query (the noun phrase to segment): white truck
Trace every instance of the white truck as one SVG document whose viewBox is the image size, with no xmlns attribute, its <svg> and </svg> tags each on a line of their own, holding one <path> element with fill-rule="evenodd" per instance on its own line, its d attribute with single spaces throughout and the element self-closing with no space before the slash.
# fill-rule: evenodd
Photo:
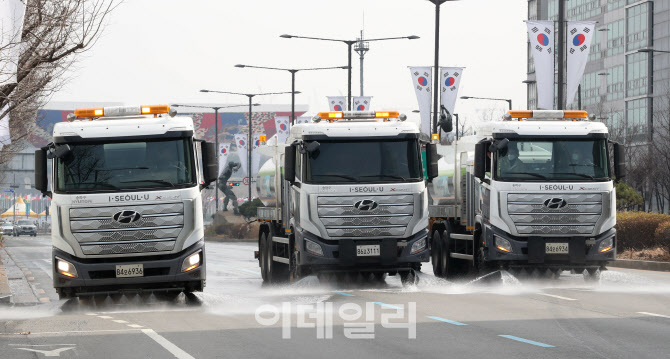
<svg viewBox="0 0 670 359">
<path fill-rule="evenodd" d="M 194 126 L 191 117 L 180 117 L 166 105 L 111 107 L 78 110 L 68 116 L 68 122 L 56 123 L 53 132 L 53 142 L 35 152 L 35 187 L 51 199 L 53 262 L 53 284 L 61 298 L 88 295 L 149 291 L 169 295 L 202 291 L 206 283 L 203 217 L 200 191 L 216 179 L 217 167 L 214 145 L 194 138 Z M 51 161 L 51 174 L 47 173 L 47 161 Z"/>
<path fill-rule="evenodd" d="M 266 206 L 257 208 L 257 218 L 261 223 L 258 239 L 259 249 L 256 253 L 264 282 L 277 282 L 297 279 L 307 274 L 358 273 L 381 280 L 388 274 L 399 274 L 404 284 L 415 281 L 422 262 L 429 262 L 428 233 L 428 197 L 425 181 L 437 174 L 436 145 L 427 144 L 428 162 L 433 164 L 425 174 L 422 168 L 422 144 L 417 126 L 405 121 L 406 117 L 395 112 L 368 112 L 321 112 L 310 123 L 293 125 L 286 143 L 277 143 L 276 137 L 261 148 L 263 154 L 273 157 L 260 168 L 256 184 L 260 196 Z"/>
<path fill-rule="evenodd" d="M 510 111 L 502 121 L 481 124 L 474 136 L 466 136 L 447 146 L 440 146 L 439 175 L 430 186 L 430 213 L 431 253 L 434 273 L 439 276 L 451 278 L 474 269 L 482 274 L 501 268 L 523 275 L 557 277 L 563 269 L 584 273 L 586 279 L 597 279 L 607 263 L 616 258 L 616 202 L 613 178 L 624 178 L 623 146 L 609 141 L 607 127 L 587 116 L 585 111 L 541 111 Z"/>
</svg>

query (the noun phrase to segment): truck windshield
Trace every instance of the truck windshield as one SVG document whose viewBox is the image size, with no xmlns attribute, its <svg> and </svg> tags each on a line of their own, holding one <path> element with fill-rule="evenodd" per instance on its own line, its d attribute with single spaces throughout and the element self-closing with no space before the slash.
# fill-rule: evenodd
<svg viewBox="0 0 670 359">
<path fill-rule="evenodd" d="M 56 174 L 56 190 L 62 192 L 115 192 L 121 190 L 132 190 L 162 188 L 186 187 L 196 184 L 192 154 L 191 139 L 183 139 L 91 144 L 70 144 L 71 152 L 64 158 L 57 159 Z"/>
<path fill-rule="evenodd" d="M 316 151 L 309 153 L 306 165 L 306 183 L 369 183 L 418 181 L 422 180 L 422 173 L 421 160 L 418 140 L 384 140 L 372 141 L 368 139 L 364 141 L 319 141 L 320 145 Z"/>
<path fill-rule="evenodd" d="M 576 182 L 608 180 L 609 173 L 606 140 L 511 140 L 506 148 L 497 152 L 495 161 L 496 165 L 495 172 L 497 180 L 508 181 L 526 181 L 530 180 L 543 181 L 571 181 Z"/>
</svg>

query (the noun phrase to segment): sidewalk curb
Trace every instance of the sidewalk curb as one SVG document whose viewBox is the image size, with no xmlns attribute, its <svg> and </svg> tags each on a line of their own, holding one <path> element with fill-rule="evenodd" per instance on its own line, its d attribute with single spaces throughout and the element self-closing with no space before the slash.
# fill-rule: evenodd
<svg viewBox="0 0 670 359">
<path fill-rule="evenodd" d="M 655 271 L 670 271 L 670 262 L 649 261 L 639 260 L 632 260 L 618 259 L 615 261 L 611 262 L 606 266 L 610 267 L 614 267 L 632 269 L 646 270 Z"/>
<path fill-rule="evenodd" d="M 4 264 L 3 258 L 7 257 L 7 253 L 5 252 L 4 248 L 0 248 L 0 253 L 1 251 L 0 258 L 0 303 L 5 304 L 10 303 L 12 295 L 9 285 L 8 278 Z"/>
</svg>

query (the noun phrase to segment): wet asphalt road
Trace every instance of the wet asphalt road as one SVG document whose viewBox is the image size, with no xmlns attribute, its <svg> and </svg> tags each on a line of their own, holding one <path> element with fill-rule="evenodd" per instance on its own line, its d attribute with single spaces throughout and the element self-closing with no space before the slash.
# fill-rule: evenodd
<svg viewBox="0 0 670 359">
<path fill-rule="evenodd" d="M 565 272 L 558 280 L 518 279 L 505 272 L 492 282 L 468 279 L 450 282 L 434 277 L 429 266 L 425 264 L 418 285 L 403 288 L 397 277 L 388 277 L 383 284 L 356 278 L 345 284 L 319 280 L 314 275 L 291 285 L 263 286 L 257 262 L 253 258 L 254 245 L 244 243 L 207 243 L 207 289 L 190 298 L 180 295 L 174 302 L 154 297 L 129 296 L 59 301 L 51 286 L 49 237 L 8 239 L 6 247 L 10 285 L 16 292 L 14 306 L 0 306 L 0 358 L 80 357 L 85 358 L 285 358 L 307 357 L 404 358 L 408 357 L 575 358 L 658 358 L 670 355 L 670 273 L 615 269 L 604 272 L 600 284 L 585 283 L 582 276 Z"/>
</svg>

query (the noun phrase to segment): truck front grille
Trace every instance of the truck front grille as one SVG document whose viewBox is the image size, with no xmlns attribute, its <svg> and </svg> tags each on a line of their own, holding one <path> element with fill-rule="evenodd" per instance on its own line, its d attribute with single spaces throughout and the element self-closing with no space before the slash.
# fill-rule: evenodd
<svg viewBox="0 0 670 359">
<path fill-rule="evenodd" d="M 382 236 L 397 237 L 404 235 L 414 213 L 414 200 L 413 195 L 370 195 L 368 196 L 348 196 L 344 197 L 326 196 L 318 196 L 317 201 L 317 212 L 320 220 L 325 227 L 329 237 L 378 237 Z"/>
<path fill-rule="evenodd" d="M 91 255 L 101 255 L 135 253 L 163 252 L 173 250 L 176 240 L 184 226 L 184 203 L 166 203 L 168 204 L 80 208 L 70 208 L 70 229 L 73 236 L 79 243 L 84 254 Z M 140 214 L 139 218 L 129 223 L 120 222 L 114 219 L 115 214 L 126 211 L 135 212 Z"/>
<path fill-rule="evenodd" d="M 603 209 L 603 201 L 602 194 L 595 193 L 573 194 L 558 194 L 552 193 L 544 194 L 510 193 L 507 197 L 507 211 L 519 234 L 553 234 L 558 235 L 581 234 L 590 234 L 594 232 L 595 226 L 601 217 Z"/>
</svg>

